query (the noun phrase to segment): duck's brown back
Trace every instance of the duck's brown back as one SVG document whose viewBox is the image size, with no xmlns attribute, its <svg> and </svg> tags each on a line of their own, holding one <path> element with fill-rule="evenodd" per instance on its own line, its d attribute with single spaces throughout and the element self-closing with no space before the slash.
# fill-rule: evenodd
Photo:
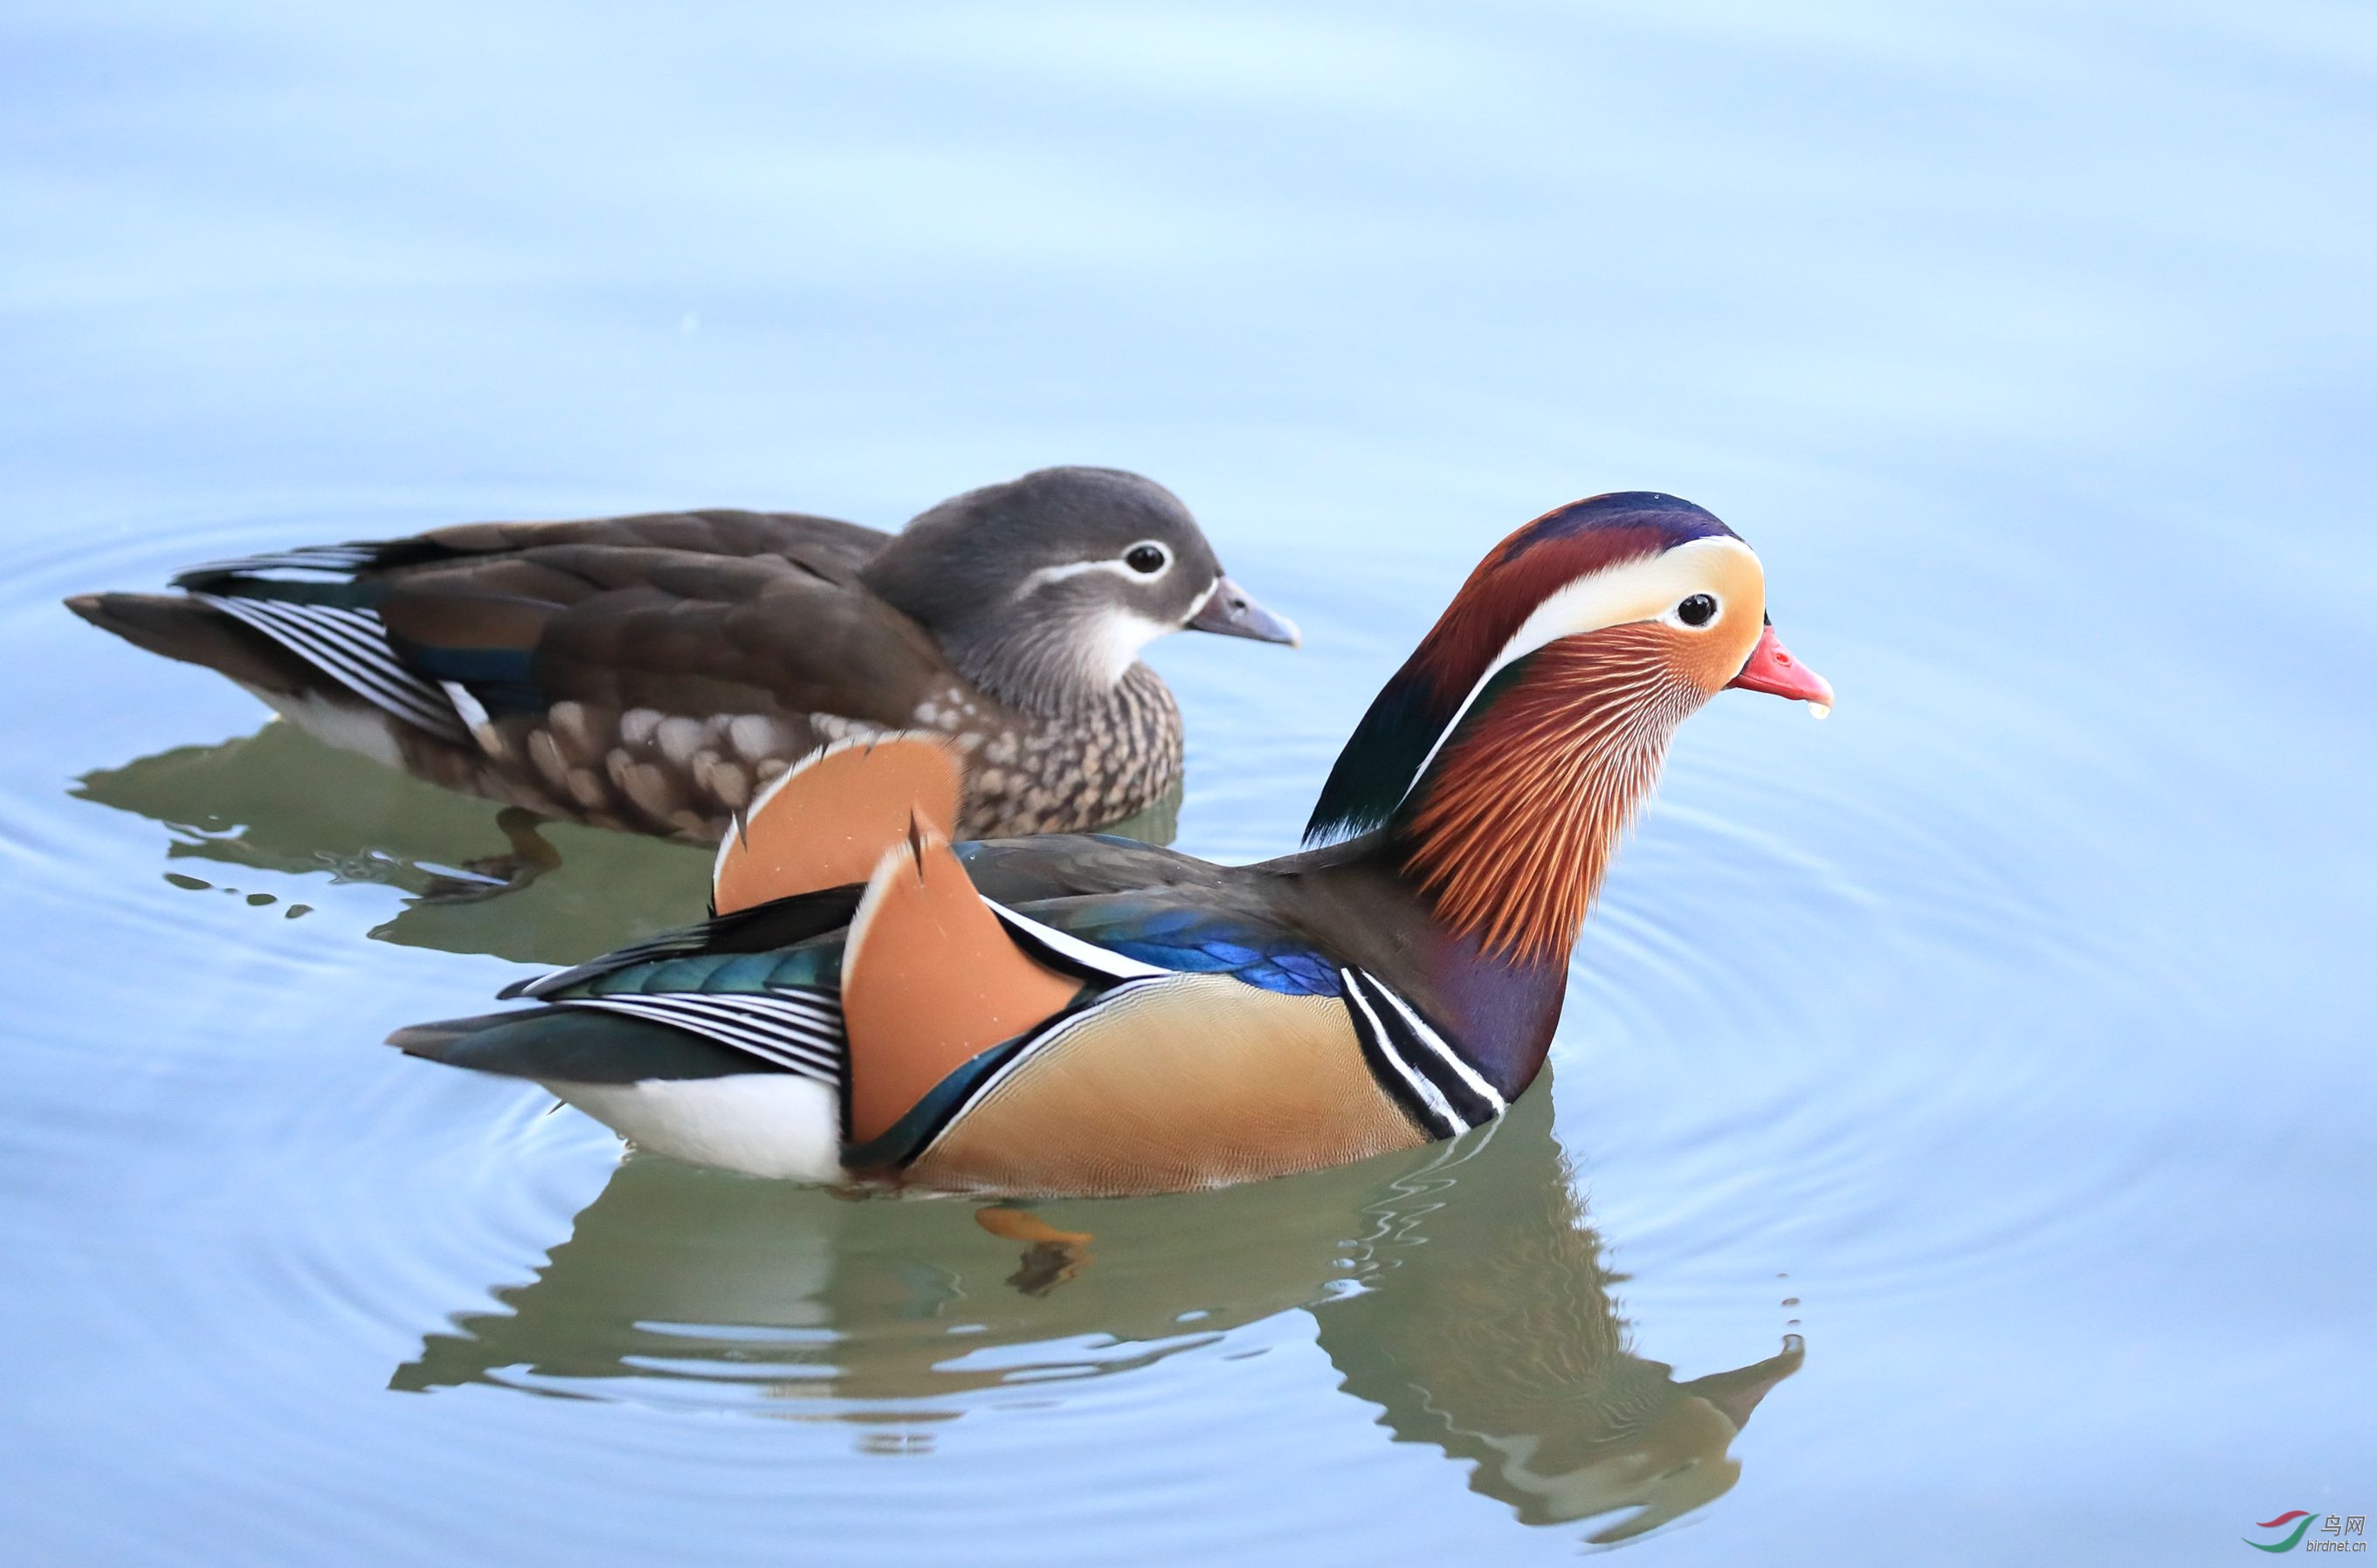
<svg viewBox="0 0 2377 1568">
<path fill-rule="evenodd" d="M 900 730 L 932 729 L 955 735 L 970 759 L 962 837 L 1081 830 L 1122 819 L 1158 800 L 1180 776 L 1178 709 L 1153 671 L 1135 666 L 1111 697 L 1053 719 L 1017 710 L 966 681 L 921 626 L 866 589 L 856 570 L 883 535 L 830 519 L 775 514 L 706 512 L 559 524 L 461 526 L 422 537 L 435 555 L 389 567 L 379 612 L 399 649 L 428 660 L 455 650 L 491 649 L 528 655 L 532 685 L 494 704 L 468 746 L 411 730 L 399 737 L 407 766 L 437 784 L 603 826 L 711 841 L 766 782 L 819 745 Z"/>
</svg>

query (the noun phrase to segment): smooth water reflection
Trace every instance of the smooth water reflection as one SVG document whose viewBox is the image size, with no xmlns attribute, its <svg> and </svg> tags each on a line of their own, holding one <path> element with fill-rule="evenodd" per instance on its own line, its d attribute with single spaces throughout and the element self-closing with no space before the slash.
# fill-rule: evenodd
<svg viewBox="0 0 2377 1568">
<path fill-rule="evenodd" d="M 1585 1224 L 1542 1096 L 1528 1097 L 1501 1125 L 1451 1146 L 1295 1180 L 1160 1199 L 1042 1204 L 1034 1214 L 1081 1241 L 1058 1266 L 1044 1242 L 1019 1252 L 978 1224 L 972 1202 L 924 1198 L 860 1200 L 636 1158 L 622 1164 L 528 1285 L 494 1289 L 497 1310 L 465 1313 L 393 1374 L 391 1387 L 418 1393 L 479 1381 L 535 1393 L 863 1425 L 868 1445 L 912 1455 L 931 1449 L 935 1427 L 978 1409 L 1045 1404 L 1052 1383 L 1130 1373 L 1184 1351 L 1227 1352 L 1235 1330 L 1281 1313 L 1308 1309 L 1347 1395 L 1377 1406 L 1396 1440 L 1428 1444 L 1470 1466 L 1469 1483 L 1533 1525 L 1601 1521 L 1588 1539 L 1602 1544 L 1636 1536 L 1715 1500 L 1741 1473 L 1727 1449 L 1760 1401 L 1803 1360 L 1797 1336 L 1774 1357 L 1686 1381 L 1634 1351 L 1598 1236 Z"/>
<path fill-rule="evenodd" d="M 0 1083 L 0 1559 L 144 1568 L 975 1562 L 1562 1562 L 1742 1465 L 1733 1490 L 1621 1547 L 1645 1563 L 2234 1562 L 2248 1525 L 2294 1507 L 2365 1515 L 2377 1469 L 2371 914 L 2377 381 L 2377 51 L 2351 6 L 1739 6 L 769 7 L 21 0 L 0 17 L 0 943 L 11 1047 Z M 1025 1260 L 959 1204 L 844 1204 L 644 1166 L 533 1090 L 405 1061 L 381 1037 L 699 909 L 700 852 L 557 828 L 534 865 L 500 816 L 308 746 L 216 677 L 141 656 L 68 616 L 63 594 L 156 585 L 188 561 L 452 523 L 717 504 L 805 508 L 889 527 L 966 486 L 1067 460 L 1140 469 L 1188 500 L 1236 578 L 1308 632 L 1296 654 L 1171 637 L 1152 649 L 1188 722 L 1180 847 L 1219 860 L 1288 849 L 1347 729 L 1488 543 L 1545 505 L 1597 489 L 1672 489 L 1737 525 L 1768 561 L 1776 624 L 1843 695 L 1827 726 L 1745 696 L 1694 719 L 1583 939 L 1548 1083 L 1418 1209 L 1381 1174 L 1336 1173 L 1207 1198 L 1051 1210 L 1092 1253 Z M 1726 1443 L 1740 1372 L 1792 1331 L 1810 1360 Z M 1519 1521 L 1657 1492 L 1561 1526 Z"/>
<path fill-rule="evenodd" d="M 210 745 L 181 747 L 81 776 L 73 796 L 153 820 L 170 829 L 163 854 L 176 885 L 205 892 L 216 885 L 193 874 L 188 861 L 387 886 L 409 895 L 401 910 L 368 933 L 378 941 L 548 965 L 571 964 L 658 931 L 700 920 L 707 910 L 711 852 L 693 847 L 539 819 L 528 813 L 453 795 L 309 738 L 291 725 L 274 720 L 254 734 Z M 1177 832 L 1178 793 L 1105 830 L 1164 844 Z M 568 877 L 548 875 L 567 864 Z"/>
</svg>

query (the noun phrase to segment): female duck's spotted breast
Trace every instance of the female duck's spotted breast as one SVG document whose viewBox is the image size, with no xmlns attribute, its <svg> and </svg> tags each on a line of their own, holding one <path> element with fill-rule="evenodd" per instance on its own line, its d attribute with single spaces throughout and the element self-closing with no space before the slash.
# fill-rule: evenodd
<svg viewBox="0 0 2377 1568">
<path fill-rule="evenodd" d="M 828 714 L 714 714 L 702 718 L 564 700 L 540 714 L 489 719 L 472 726 L 473 749 L 450 745 L 416 731 L 399 735 L 408 766 L 445 787 L 490 796 L 544 814 L 614 827 L 712 842 L 766 784 L 821 745 L 890 733 L 893 727 Z M 1095 829 L 1129 816 L 1160 799 L 1179 778 L 1182 757 L 1178 715 L 1170 694 L 1151 670 L 1137 665 L 1108 701 L 1057 723 L 1020 713 L 956 683 L 919 703 L 913 727 L 951 733 L 970 761 L 961 834 L 973 838 Z"/>
<path fill-rule="evenodd" d="M 758 714 L 669 715 L 646 707 L 620 709 L 566 700 L 537 715 L 516 715 L 474 725 L 475 751 L 408 738 L 407 765 L 445 787 L 493 796 L 543 814 L 610 826 L 697 838 L 716 837 L 733 812 L 746 807 L 759 789 L 818 742 L 810 719 Z"/>
<path fill-rule="evenodd" d="M 1182 769 L 1181 725 L 1172 695 L 1153 671 L 1140 664 L 1131 669 L 1108 700 L 1057 723 L 1010 714 L 997 727 L 943 723 L 967 750 L 969 765 L 962 837 L 991 837 L 1084 831 L 1117 822 L 1153 804 L 1179 780 Z"/>
</svg>

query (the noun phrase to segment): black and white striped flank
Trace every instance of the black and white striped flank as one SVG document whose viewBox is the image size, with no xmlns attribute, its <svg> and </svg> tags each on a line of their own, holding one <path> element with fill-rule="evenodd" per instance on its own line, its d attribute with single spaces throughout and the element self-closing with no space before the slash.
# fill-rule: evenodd
<svg viewBox="0 0 2377 1568">
<path fill-rule="evenodd" d="M 1502 1096 L 1400 996 L 1368 973 L 1348 968 L 1339 971 L 1346 1005 L 1366 1059 L 1380 1085 L 1435 1138 L 1453 1137 L 1498 1116 L 1508 1107 Z"/>
</svg>

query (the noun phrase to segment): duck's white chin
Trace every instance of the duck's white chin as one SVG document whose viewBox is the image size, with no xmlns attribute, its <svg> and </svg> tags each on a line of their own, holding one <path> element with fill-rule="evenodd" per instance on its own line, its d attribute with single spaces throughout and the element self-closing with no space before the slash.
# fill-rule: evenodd
<svg viewBox="0 0 2377 1568">
<path fill-rule="evenodd" d="M 625 1085 L 545 1081 L 551 1093 L 614 1130 L 641 1150 L 757 1176 L 823 1182 L 842 1180 L 839 1104 L 832 1087 L 790 1073 L 758 1073 L 695 1079 L 651 1079 Z"/>
</svg>

